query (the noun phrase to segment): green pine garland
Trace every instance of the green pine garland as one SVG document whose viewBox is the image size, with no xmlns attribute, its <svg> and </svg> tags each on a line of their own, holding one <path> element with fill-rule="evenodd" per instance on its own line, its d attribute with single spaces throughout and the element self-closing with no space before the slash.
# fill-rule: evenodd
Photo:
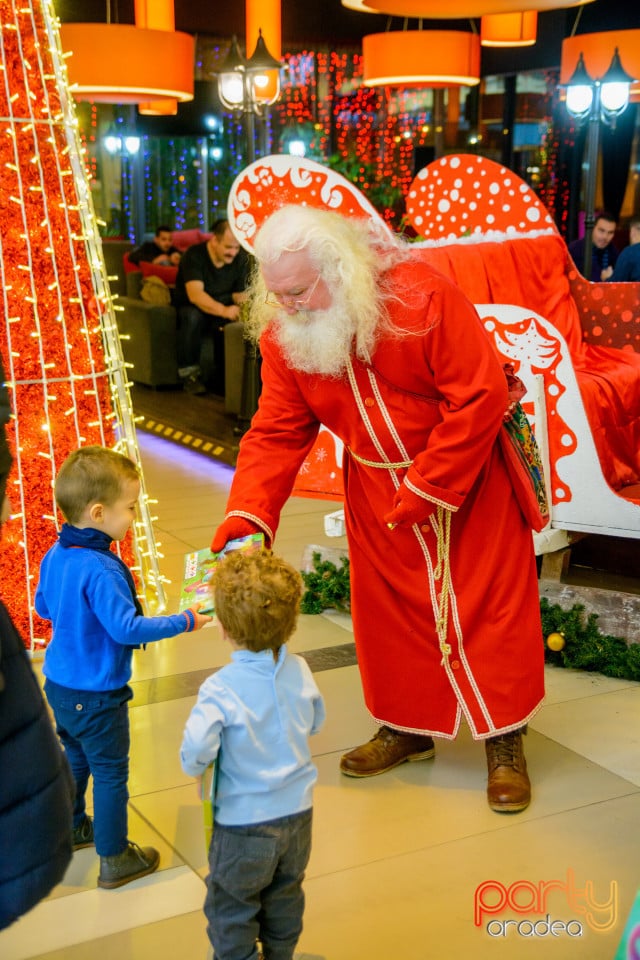
<svg viewBox="0 0 640 960">
<path fill-rule="evenodd" d="M 564 647 L 559 651 L 553 651 L 545 644 L 545 662 L 563 667 L 598 672 L 607 676 L 627 680 L 640 681 L 640 643 L 628 644 L 623 638 L 601 633 L 597 626 L 598 614 L 585 615 L 585 607 L 578 603 L 566 610 L 542 597 L 540 601 L 543 639 L 554 633 L 560 633 L 564 639 Z M 350 612 L 349 557 L 342 558 L 340 567 L 328 560 L 322 560 L 320 552 L 313 552 L 313 570 L 301 573 L 306 589 L 302 599 L 301 612 L 309 614 L 318 614 L 327 609 L 336 609 L 342 612 Z"/>
<path fill-rule="evenodd" d="M 540 600 L 543 636 L 547 637 L 552 633 L 559 633 L 564 637 L 565 645 L 561 651 L 552 651 L 545 644 L 545 660 L 555 665 L 588 671 L 595 671 L 611 677 L 640 681 L 640 644 L 626 642 L 623 638 L 601 633 L 597 626 L 598 615 L 592 613 L 585 617 L 583 604 L 576 604 L 566 611 L 557 604 L 550 604 L 545 597 Z"/>
<path fill-rule="evenodd" d="M 328 560 L 322 560 L 321 553 L 316 551 L 312 556 L 313 567 L 311 571 L 301 573 L 306 589 L 301 602 L 301 612 L 308 614 L 319 614 L 325 609 L 336 609 L 341 612 L 350 612 L 349 560 L 347 556 L 341 558 L 341 566 L 337 565 Z"/>
</svg>

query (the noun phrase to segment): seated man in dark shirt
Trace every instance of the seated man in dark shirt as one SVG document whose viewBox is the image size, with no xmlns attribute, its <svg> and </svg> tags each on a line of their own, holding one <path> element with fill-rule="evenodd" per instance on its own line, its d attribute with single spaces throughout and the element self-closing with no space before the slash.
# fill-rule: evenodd
<svg viewBox="0 0 640 960">
<path fill-rule="evenodd" d="M 223 345 L 222 328 L 226 323 L 239 319 L 240 304 L 246 300 L 248 258 L 233 235 L 227 220 L 220 220 L 213 225 L 211 239 L 187 249 L 181 260 L 176 280 L 174 302 L 179 312 L 178 347 L 178 371 L 187 392 L 198 396 L 207 391 L 200 377 L 200 355 L 203 336 L 207 328 L 214 328 L 214 360 L 218 383 L 223 379 Z"/>
<path fill-rule="evenodd" d="M 590 275 L 586 275 L 584 268 L 585 244 L 585 237 L 576 240 L 568 245 L 569 252 L 578 269 L 591 282 L 605 281 L 610 279 L 614 269 L 618 255 L 618 251 L 613 242 L 617 224 L 615 217 L 605 212 L 600 212 L 596 217 L 592 231 L 592 259 Z"/>
<path fill-rule="evenodd" d="M 181 253 L 172 243 L 172 231 L 166 224 L 157 227 L 154 240 L 143 243 L 129 254 L 129 261 L 137 265 L 143 261 L 165 266 L 177 266 L 181 258 Z"/>
<path fill-rule="evenodd" d="M 630 240 L 630 244 L 622 250 L 617 260 L 611 280 L 615 282 L 640 282 L 640 220 L 635 220 L 631 222 L 629 230 Z"/>
</svg>

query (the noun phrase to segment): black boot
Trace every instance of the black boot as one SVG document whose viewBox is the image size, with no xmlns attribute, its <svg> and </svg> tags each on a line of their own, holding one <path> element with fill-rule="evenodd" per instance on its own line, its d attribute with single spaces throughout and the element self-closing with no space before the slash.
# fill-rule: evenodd
<svg viewBox="0 0 640 960">
<path fill-rule="evenodd" d="M 73 828 L 73 851 L 94 845 L 94 834 L 93 823 L 90 817 L 85 814 L 83 819 L 79 826 Z"/>
<path fill-rule="evenodd" d="M 153 872 L 157 869 L 159 862 L 159 852 L 153 847 L 141 847 L 128 840 L 128 845 L 122 853 L 112 856 L 100 857 L 100 868 L 98 880 L 98 887 L 110 889 L 116 888 Z"/>
</svg>

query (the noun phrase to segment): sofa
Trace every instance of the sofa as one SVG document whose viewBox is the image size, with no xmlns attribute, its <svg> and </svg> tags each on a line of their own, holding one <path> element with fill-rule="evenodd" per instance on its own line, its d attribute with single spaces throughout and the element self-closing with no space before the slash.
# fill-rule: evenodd
<svg viewBox="0 0 640 960">
<path fill-rule="evenodd" d="M 126 257 L 133 248 L 133 244 L 125 240 L 113 238 L 102 238 L 101 242 L 106 271 L 109 282 L 111 293 L 123 297 L 126 293 L 126 280 L 123 265 Z"/>
<path fill-rule="evenodd" d="M 139 297 L 144 274 L 140 271 L 126 272 L 127 295 L 116 300 L 117 319 L 125 362 L 131 364 L 130 376 L 133 381 L 153 387 L 174 386 L 179 383 L 177 364 L 177 311 L 172 305 L 163 306 L 146 302 Z M 232 322 L 222 326 L 220 335 L 224 345 L 224 390 L 225 412 L 238 415 L 241 407 L 242 379 L 245 345 L 242 322 Z M 218 384 L 214 383 L 213 334 L 204 339 L 201 357 L 202 379 L 213 392 L 217 392 Z"/>
</svg>

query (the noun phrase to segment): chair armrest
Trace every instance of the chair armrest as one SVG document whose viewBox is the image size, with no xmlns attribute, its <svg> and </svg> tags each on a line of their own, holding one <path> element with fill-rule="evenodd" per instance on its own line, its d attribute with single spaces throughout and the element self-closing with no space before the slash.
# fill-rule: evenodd
<svg viewBox="0 0 640 960">
<path fill-rule="evenodd" d="M 226 324 L 223 331 L 224 339 L 225 365 L 225 409 L 226 413 L 239 414 L 241 406 L 245 343 L 244 336 L 244 325 L 237 321 Z"/>
<path fill-rule="evenodd" d="M 122 349 L 125 360 L 133 365 L 129 375 L 134 381 L 152 386 L 171 385 L 178 383 L 177 361 L 176 312 L 173 307 L 148 304 L 143 301 L 123 296 L 117 302 L 116 318 L 121 338 Z"/>
</svg>

